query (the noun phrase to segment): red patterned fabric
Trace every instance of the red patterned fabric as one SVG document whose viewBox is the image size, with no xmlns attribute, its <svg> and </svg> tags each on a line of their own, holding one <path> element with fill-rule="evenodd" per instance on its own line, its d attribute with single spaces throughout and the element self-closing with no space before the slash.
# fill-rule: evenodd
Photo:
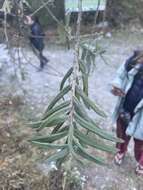
<svg viewBox="0 0 143 190">
<path fill-rule="evenodd" d="M 124 143 L 117 143 L 116 146 L 119 150 L 119 153 L 126 153 L 128 146 L 128 145 L 130 141 L 131 137 L 126 135 L 126 130 L 127 126 L 124 123 L 120 117 L 119 117 L 117 121 L 117 130 L 116 128 L 117 137 L 118 137 L 124 140 Z M 141 140 L 135 139 L 134 137 L 134 150 L 135 158 L 138 163 L 143 166 L 143 141 Z"/>
</svg>

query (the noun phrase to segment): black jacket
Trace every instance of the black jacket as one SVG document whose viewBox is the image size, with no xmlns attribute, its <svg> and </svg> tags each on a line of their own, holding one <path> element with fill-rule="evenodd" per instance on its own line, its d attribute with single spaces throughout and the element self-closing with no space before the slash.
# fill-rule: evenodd
<svg viewBox="0 0 143 190">
<path fill-rule="evenodd" d="M 34 22 L 31 27 L 31 33 L 30 40 L 32 44 L 37 50 L 42 51 L 44 48 L 44 41 L 43 43 L 44 34 L 41 26 L 38 22 Z"/>
</svg>

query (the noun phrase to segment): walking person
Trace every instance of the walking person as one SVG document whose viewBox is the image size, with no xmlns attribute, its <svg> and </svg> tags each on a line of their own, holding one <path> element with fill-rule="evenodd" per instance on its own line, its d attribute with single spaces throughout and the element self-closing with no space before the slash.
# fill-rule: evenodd
<svg viewBox="0 0 143 190">
<path fill-rule="evenodd" d="M 117 73 L 117 77 L 115 79 L 113 83 L 112 93 L 116 96 L 118 97 L 118 99 L 113 116 L 114 120 L 117 124 L 116 132 L 118 137 L 122 139 L 123 139 L 123 143 L 117 143 L 116 147 L 117 147 L 118 151 L 115 156 L 114 160 L 116 164 L 121 165 L 124 158 L 126 154 L 129 142 L 132 136 L 134 139 L 134 152 L 135 158 L 137 162 L 137 165 L 135 170 L 137 175 L 142 175 L 143 177 L 143 51 L 139 50 L 135 51 L 133 55 L 126 61 L 126 63 L 121 66 Z"/>
<path fill-rule="evenodd" d="M 38 17 L 34 17 L 32 18 L 31 16 L 27 16 L 26 15 L 24 23 L 30 26 L 31 33 L 29 38 L 30 40 L 30 42 L 35 52 L 35 50 L 38 51 L 38 56 L 40 60 L 40 69 L 43 69 L 46 64 L 49 60 L 43 55 L 44 45 L 44 36 L 45 36 L 41 25 L 39 21 Z"/>
</svg>

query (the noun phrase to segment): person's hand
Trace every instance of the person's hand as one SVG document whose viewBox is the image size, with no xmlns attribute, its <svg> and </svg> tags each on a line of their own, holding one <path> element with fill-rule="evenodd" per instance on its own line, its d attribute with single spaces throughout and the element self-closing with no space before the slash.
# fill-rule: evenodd
<svg viewBox="0 0 143 190">
<path fill-rule="evenodd" d="M 137 61 L 137 63 L 142 64 L 143 64 L 143 57 L 140 57 Z"/>
<path fill-rule="evenodd" d="M 114 86 L 113 87 L 111 91 L 113 95 L 123 97 L 125 96 L 125 93 L 122 91 L 123 90 Z"/>
</svg>

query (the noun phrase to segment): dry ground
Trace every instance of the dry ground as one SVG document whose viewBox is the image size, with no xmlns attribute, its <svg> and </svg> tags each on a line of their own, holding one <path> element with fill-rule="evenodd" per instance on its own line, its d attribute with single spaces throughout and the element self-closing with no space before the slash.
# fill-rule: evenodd
<svg viewBox="0 0 143 190">
<path fill-rule="evenodd" d="M 73 50 L 68 51 L 61 47 L 48 44 L 45 53 L 50 60 L 43 72 L 38 72 L 36 67 L 39 65 L 38 61 L 31 51 L 26 48 L 21 50 L 19 55 L 21 58 L 24 65 L 22 72 L 24 75 L 25 80 L 22 81 L 18 66 L 12 67 L 13 61 L 8 57 L 8 53 L 2 44 L 0 47 L 1 54 L 0 59 L 2 66 L 0 73 L 0 154 L 0 190 L 48 190 L 48 178 L 45 174 L 47 169 L 46 167 L 42 174 L 38 166 L 41 160 L 45 156 L 47 152 L 32 146 L 27 140 L 35 133 L 26 125 L 29 120 L 35 119 L 40 116 L 50 100 L 51 100 L 58 90 L 60 81 L 67 70 L 73 62 Z M 106 37 L 99 42 L 107 50 L 105 55 L 108 65 L 106 65 L 99 57 L 96 62 L 96 69 L 90 78 L 90 97 L 101 105 L 109 115 L 109 118 L 105 121 L 100 121 L 102 127 L 110 131 L 115 131 L 110 118 L 115 101 L 115 98 L 110 93 L 110 85 L 115 75 L 115 73 L 118 67 L 132 52 L 135 49 L 143 43 L 143 32 L 134 30 L 133 32 L 123 31 L 114 32 L 111 38 Z M 91 162 L 82 172 L 89 177 L 88 178 L 85 190 L 122 190 L 126 189 L 131 190 L 142 190 L 143 181 L 135 176 L 134 169 L 136 164 L 133 155 L 132 143 L 131 143 L 127 157 L 124 163 L 120 168 L 115 166 L 112 161 L 112 156 L 106 155 L 109 164 L 109 168 L 105 168 L 94 165 Z M 14 72 L 18 73 L 19 83 L 15 77 Z M 12 49 L 12 54 L 16 53 L 17 49 Z"/>
</svg>

